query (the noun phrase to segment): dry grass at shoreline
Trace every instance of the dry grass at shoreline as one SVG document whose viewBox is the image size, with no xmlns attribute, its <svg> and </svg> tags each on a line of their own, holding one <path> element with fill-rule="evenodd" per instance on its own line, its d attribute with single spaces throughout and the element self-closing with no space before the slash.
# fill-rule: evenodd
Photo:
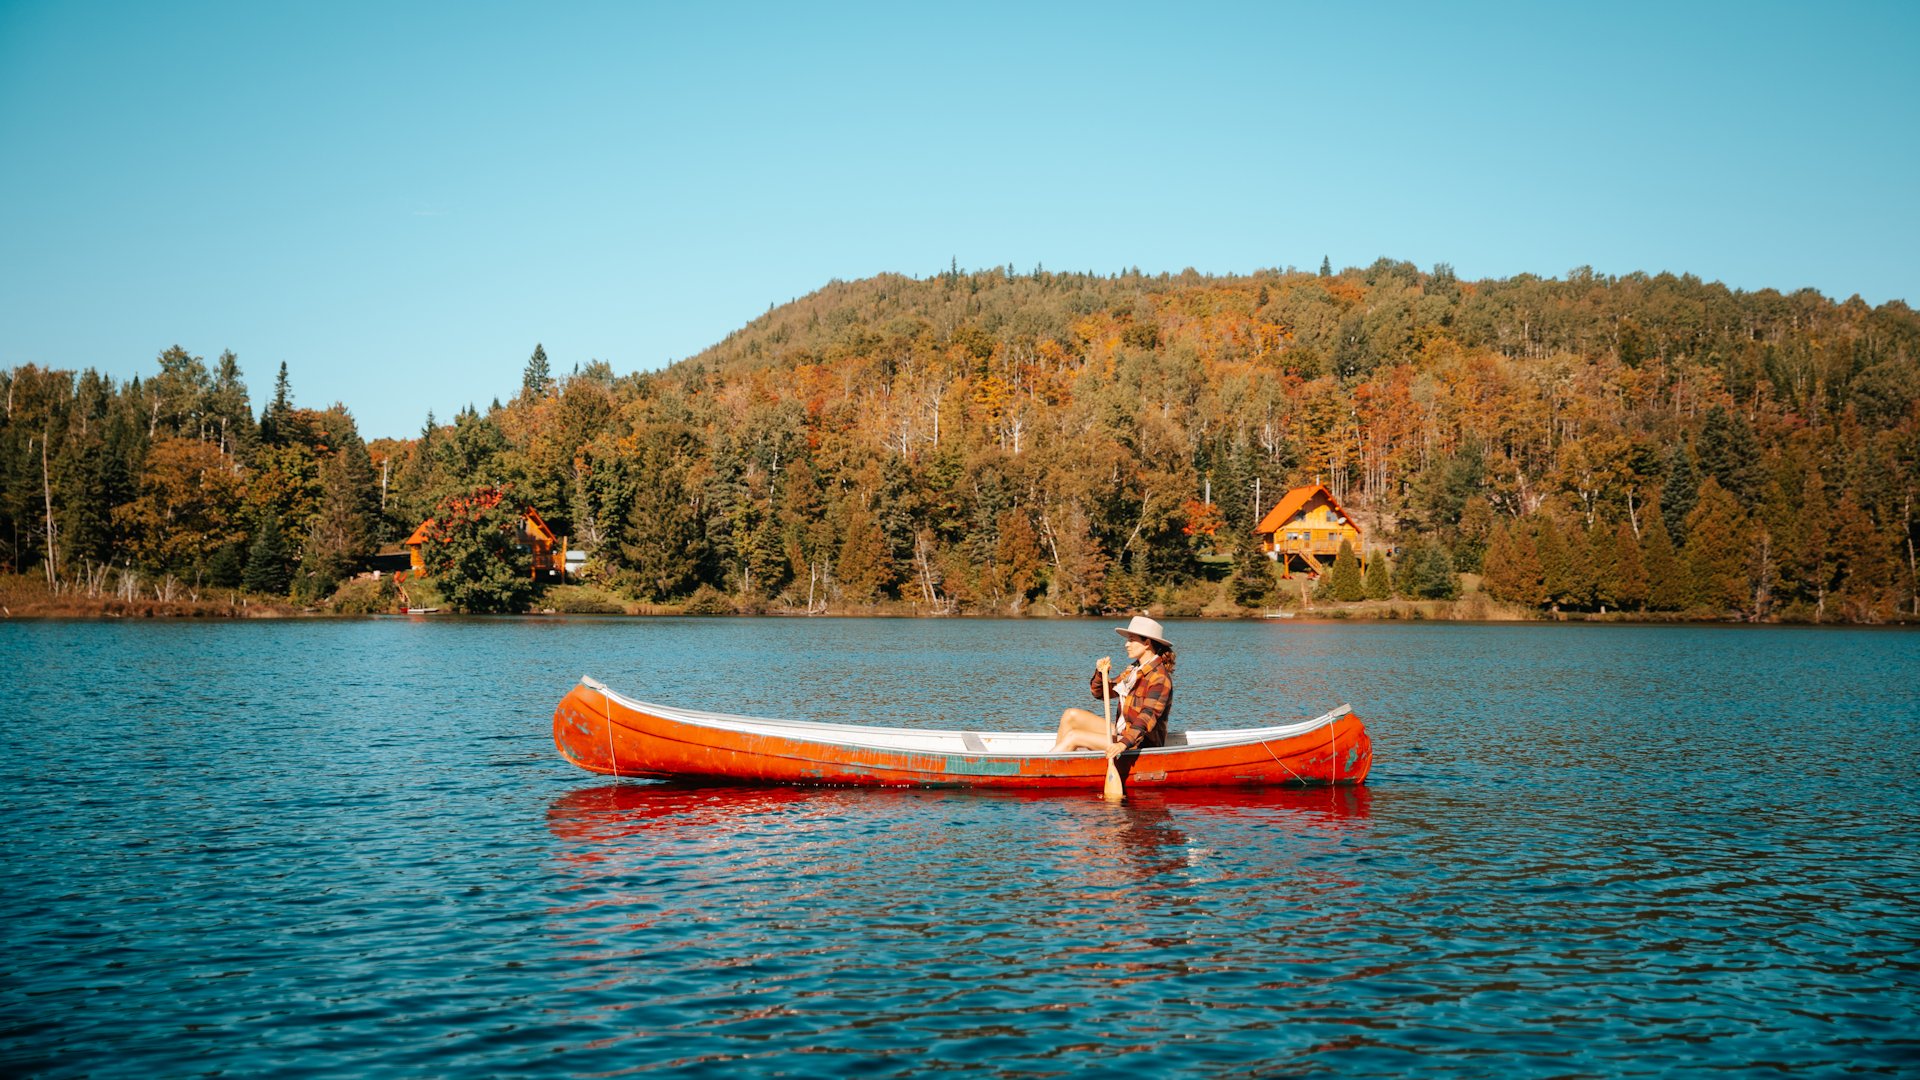
<svg viewBox="0 0 1920 1080">
<path fill-rule="evenodd" d="M 91 595 L 75 586 L 57 590 L 43 578 L 25 575 L 0 575 L 0 617 L 11 618 L 282 618 L 302 615 L 301 609 L 285 601 L 264 601 L 229 589 L 205 592 L 199 597 L 164 599 L 142 595 L 131 598 L 120 595 Z"/>
<path fill-rule="evenodd" d="M 391 611 L 382 601 L 352 596 L 354 582 L 322 608 L 303 608 L 285 600 L 264 599 L 224 588 L 196 598 L 89 596 L 77 587 L 54 591 L 42 577 L 0 574 L 0 619 L 222 618 L 244 619 L 358 617 Z M 1276 618 L 1296 621 L 1587 622 L 1663 624 L 1726 623 L 1700 612 L 1650 612 L 1564 613 L 1542 612 L 1491 599 L 1474 590 L 1455 600 L 1372 600 L 1347 603 L 1298 599 L 1275 610 L 1237 607 L 1222 596 L 1196 609 L 1151 604 L 1145 612 L 1153 617 L 1249 620 Z M 1040 600 L 1016 612 L 969 612 L 964 615 L 926 610 L 925 606 L 898 601 L 851 605 L 843 604 L 808 611 L 765 600 L 736 601 L 715 592 L 696 602 L 662 604 L 636 601 L 594 586 L 567 585 L 550 588 L 537 599 L 527 617 L 607 616 L 620 617 L 699 616 L 737 617 L 998 618 L 1072 618 Z M 438 594 L 431 594 L 428 604 L 438 604 Z"/>
</svg>

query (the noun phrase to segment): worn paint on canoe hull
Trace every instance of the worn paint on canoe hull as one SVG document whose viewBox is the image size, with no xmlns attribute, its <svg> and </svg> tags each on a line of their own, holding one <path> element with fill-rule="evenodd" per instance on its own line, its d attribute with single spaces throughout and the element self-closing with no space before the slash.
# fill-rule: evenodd
<svg viewBox="0 0 1920 1080">
<path fill-rule="evenodd" d="M 797 735 L 738 731 L 666 716 L 583 681 L 562 698 L 554 716 L 554 739 L 562 756 L 589 772 L 624 777 L 847 786 L 1100 790 L 1105 773 L 1104 756 L 1092 753 L 1064 754 L 945 753 L 881 748 L 834 741 L 830 729 Z M 1294 786 L 1363 784 L 1371 766 L 1371 743 L 1359 716 L 1344 711 L 1318 727 L 1289 737 L 1215 746 L 1172 746 L 1121 756 L 1129 787 Z"/>
</svg>

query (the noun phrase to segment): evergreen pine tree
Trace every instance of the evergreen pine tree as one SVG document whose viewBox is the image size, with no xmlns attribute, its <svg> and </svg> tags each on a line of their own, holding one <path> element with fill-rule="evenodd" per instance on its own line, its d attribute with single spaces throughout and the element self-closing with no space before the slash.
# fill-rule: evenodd
<svg viewBox="0 0 1920 1080">
<path fill-rule="evenodd" d="M 1451 557 L 1444 545 L 1432 541 L 1417 540 L 1401 551 L 1393 588 L 1402 595 L 1411 599 L 1452 599 L 1458 595 L 1459 585 Z"/>
<path fill-rule="evenodd" d="M 116 533 L 112 516 L 113 507 L 130 500 L 120 496 L 114 481 L 117 470 L 113 452 L 103 436 L 102 425 L 96 423 L 87 434 L 78 436 L 69 428 L 70 452 L 56 496 L 61 510 L 59 545 L 68 562 L 90 561 L 101 564 L 112 563 L 116 548 Z M 88 391 L 87 376 L 82 376 L 82 394 Z M 105 393 L 96 383 L 92 388 Z M 102 401 L 101 412 L 108 406 Z"/>
<path fill-rule="evenodd" d="M 1547 601 L 1542 567 L 1530 528 L 1525 520 L 1498 524 L 1484 562 L 1486 573 L 1485 581 L 1491 596 L 1530 607 L 1543 607 Z M 1396 581 L 1401 592 L 1407 595 L 1407 589 Z"/>
<path fill-rule="evenodd" d="M 1513 563 L 1511 540 L 1505 523 L 1496 521 L 1490 530 L 1486 549 L 1481 558 L 1482 589 L 1490 595 L 1498 599 L 1511 599 L 1515 584 L 1512 579 Z"/>
<path fill-rule="evenodd" d="M 1759 450 L 1753 431 L 1744 416 L 1737 412 L 1730 413 L 1722 406 L 1716 405 L 1709 409 L 1704 418 L 1696 446 L 1699 470 L 1713 479 L 1741 505 L 1748 505 L 1757 499 L 1763 478 Z"/>
<path fill-rule="evenodd" d="M 1435 544 L 1429 549 L 1421 576 L 1421 595 L 1425 598 L 1451 600 L 1459 596 L 1460 582 L 1449 552 L 1443 545 Z"/>
<path fill-rule="evenodd" d="M 1333 276 L 1330 263 L 1330 257 L 1323 255 L 1323 260 L 1319 270 L 1319 277 L 1326 278 Z"/>
<path fill-rule="evenodd" d="M 1837 574 L 1836 598 L 1846 619 L 1856 622 L 1882 622 L 1895 608 L 1892 592 L 1897 573 L 1892 547 L 1884 533 L 1877 529 L 1871 516 L 1848 490 L 1835 506 L 1832 548 Z"/>
<path fill-rule="evenodd" d="M 1574 556 L 1556 521 L 1551 514 L 1543 513 L 1537 517 L 1534 528 L 1534 541 L 1542 577 L 1542 587 L 1546 603 L 1562 607 L 1578 606 Z"/>
<path fill-rule="evenodd" d="M 1615 530 L 1613 548 L 1616 586 L 1615 599 L 1620 608 L 1632 610 L 1644 610 L 1647 601 L 1648 578 L 1639 540 L 1635 535 L 1630 522 L 1622 520 Z"/>
<path fill-rule="evenodd" d="M 1274 562 L 1267 558 L 1256 535 L 1249 530 L 1241 534 L 1234 555 L 1234 565 L 1229 581 L 1229 590 L 1235 602 L 1244 607 L 1262 607 L 1271 600 L 1275 586 Z"/>
<path fill-rule="evenodd" d="M 1386 600 L 1391 598 L 1393 594 L 1390 577 L 1388 558 L 1385 551 L 1376 551 L 1367 562 L 1364 577 L 1364 595 L 1367 600 Z"/>
<path fill-rule="evenodd" d="M 329 596 L 355 572 L 372 547 L 373 516 L 368 509 L 364 478 L 355 475 L 357 468 L 364 468 L 367 456 L 362 444 L 357 463 L 349 450 L 352 445 L 360 445 L 357 436 L 351 436 L 351 444 L 325 461 L 321 467 L 322 495 L 318 509 L 311 519 L 294 581 L 294 597 L 304 602 L 317 602 Z"/>
<path fill-rule="evenodd" d="M 523 374 L 523 396 L 528 400 L 536 400 L 547 395 L 553 387 L 553 381 L 547 356 L 542 345 L 537 343 Z"/>
<path fill-rule="evenodd" d="M 235 355 L 229 350 L 222 353 L 207 400 L 210 426 L 209 438 L 217 428 L 217 440 L 224 452 L 243 461 L 249 460 L 257 437 L 257 425 L 251 412 L 248 396 Z"/>
<path fill-rule="evenodd" d="M 1566 542 L 1571 572 L 1571 605 L 1579 610 L 1592 610 L 1596 605 L 1597 567 L 1591 545 L 1591 532 L 1576 524 L 1563 531 L 1562 537 Z M 1607 546 L 1611 554 L 1611 537 L 1607 536 Z"/>
<path fill-rule="evenodd" d="M 1452 551 L 1456 568 L 1463 573 L 1481 573 L 1491 533 L 1496 523 L 1496 516 L 1488 500 L 1482 495 L 1472 495 L 1463 503 Z"/>
<path fill-rule="evenodd" d="M 259 438 L 261 443 L 268 446 L 280 445 L 290 435 L 285 429 L 287 417 L 292 408 L 287 367 L 286 363 L 281 361 L 276 379 L 274 395 L 263 413 L 259 426 Z"/>
<path fill-rule="evenodd" d="M 1824 618 L 1827 599 L 1834 589 L 1838 570 L 1833 551 L 1835 514 L 1828 500 L 1821 475 L 1817 468 L 1809 467 L 1801 481 L 1798 504 L 1789 523 L 1790 527 L 1775 534 L 1781 541 L 1782 574 L 1788 579 L 1782 584 L 1788 593 L 1811 604 L 1815 621 Z"/>
<path fill-rule="evenodd" d="M 1516 573 L 1516 580 L 1520 588 L 1513 599 L 1532 607 L 1544 607 L 1549 601 L 1545 588 L 1544 569 L 1534 542 L 1533 532 L 1525 522 L 1516 522 L 1511 537 L 1513 557 Z"/>
<path fill-rule="evenodd" d="M 1119 612 L 1144 611 L 1151 600 L 1151 590 L 1144 585 L 1137 571 L 1138 558 L 1125 559 L 1113 559 L 1104 580 L 1104 609 Z"/>
<path fill-rule="evenodd" d="M 614 545 L 620 565 L 632 574 L 632 580 L 643 598 L 662 602 L 691 592 L 699 582 L 701 564 L 710 549 L 699 511 L 700 500 L 685 471 L 694 435 L 683 427 L 656 426 L 635 434 L 637 472 L 649 479 L 632 492 L 625 542 Z"/>
<path fill-rule="evenodd" d="M 1328 595 L 1335 600 L 1343 602 L 1355 602 L 1365 598 L 1365 589 L 1362 571 L 1357 557 L 1349 541 L 1343 539 L 1328 577 L 1324 584 Z"/>
<path fill-rule="evenodd" d="M 1691 454 L 1685 445 L 1676 445 L 1671 448 L 1668 458 L 1665 476 L 1659 500 L 1669 541 L 1675 543 L 1683 543 L 1685 538 L 1685 522 L 1692 510 L 1697 496 L 1697 477 Z"/>
<path fill-rule="evenodd" d="M 239 542 L 221 546 L 209 561 L 207 570 L 209 583 L 219 588 L 233 588 L 241 586 L 244 582 L 245 556 L 245 546 Z"/>
<path fill-rule="evenodd" d="M 1603 519 L 1596 518 L 1594 525 L 1580 538 L 1585 551 L 1584 576 L 1589 601 L 1593 607 L 1617 610 L 1622 606 L 1619 573 L 1617 541 L 1614 531 L 1606 527 Z"/>
<path fill-rule="evenodd" d="M 361 519 L 363 531 L 360 537 L 363 546 L 355 555 L 369 554 L 375 547 L 391 538 L 382 517 L 382 497 L 378 472 L 366 444 L 355 429 L 350 428 L 343 439 L 339 455 L 341 468 L 354 509 Z"/>
<path fill-rule="evenodd" d="M 404 451 L 392 473 L 386 502 L 385 529 L 390 535 L 405 536 L 430 516 L 438 495 L 442 493 L 443 477 L 440 471 L 439 428 L 430 410 L 422 429 L 410 450 Z"/>
<path fill-rule="evenodd" d="M 1687 541 L 1683 549 L 1683 569 L 1693 603 L 1718 612 L 1745 610 L 1752 596 L 1746 576 L 1747 520 L 1736 500 L 1710 476 L 1700 484 L 1696 505 L 1687 520 Z"/>
<path fill-rule="evenodd" d="M 1800 477 L 1795 466 L 1776 460 L 1775 469 L 1761 482 L 1761 503 L 1751 510 L 1755 532 L 1762 538 L 1753 572 L 1757 597 L 1768 611 L 1756 611 L 1755 617 L 1765 619 L 1775 609 L 1791 604 L 1798 599 L 1797 577 L 1791 564 L 1796 556 L 1795 543 L 1800 526 L 1799 516 L 1793 504 L 1793 495 L 1798 492 Z"/>
<path fill-rule="evenodd" d="M 748 536 L 745 556 L 752 569 L 754 590 L 763 595 L 776 595 L 793 577 L 792 568 L 787 559 L 778 520 L 771 511 L 770 504 L 762 503 L 757 524 Z M 883 552 L 885 548 L 884 537 L 876 526 L 870 530 L 875 538 L 875 543 Z M 836 572 L 844 568 L 836 564 Z"/>
<path fill-rule="evenodd" d="M 249 549 L 242 583 L 248 591 L 278 596 L 286 596 L 290 580 L 290 554 L 277 516 L 269 513 L 264 518 Z"/>
<path fill-rule="evenodd" d="M 1685 608 L 1690 601 L 1690 585 L 1676 554 L 1659 504 L 1648 507 L 1646 531 L 1642 543 L 1642 552 L 1647 581 L 1647 609 L 1654 611 L 1676 611 Z"/>
<path fill-rule="evenodd" d="M 1416 566 L 1425 542 L 1423 538 L 1414 536 L 1401 545 L 1394 562 L 1391 586 L 1394 592 L 1399 595 L 1410 599 L 1415 597 L 1416 573 Z"/>
</svg>

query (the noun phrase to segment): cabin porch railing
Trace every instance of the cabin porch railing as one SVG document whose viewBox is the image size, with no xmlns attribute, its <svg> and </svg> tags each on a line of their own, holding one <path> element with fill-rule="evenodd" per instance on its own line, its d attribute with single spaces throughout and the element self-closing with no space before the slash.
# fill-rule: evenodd
<svg viewBox="0 0 1920 1080">
<path fill-rule="evenodd" d="M 1337 555 L 1343 539 L 1354 547 L 1357 556 L 1360 552 L 1359 545 L 1350 538 L 1336 538 L 1330 541 L 1290 541 L 1284 540 L 1277 542 L 1268 541 L 1263 546 L 1263 550 L 1271 555 L 1286 555 L 1324 557 L 1330 560 Z"/>
</svg>

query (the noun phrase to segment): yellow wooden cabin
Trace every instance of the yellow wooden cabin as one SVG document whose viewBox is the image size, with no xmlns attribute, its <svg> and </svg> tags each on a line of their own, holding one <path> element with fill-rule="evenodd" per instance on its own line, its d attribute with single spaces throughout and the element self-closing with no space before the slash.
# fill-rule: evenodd
<svg viewBox="0 0 1920 1080">
<path fill-rule="evenodd" d="M 1292 489 L 1262 519 L 1254 531 L 1263 537 L 1262 550 L 1279 564 L 1284 577 L 1305 573 L 1316 577 L 1329 571 L 1343 541 L 1349 543 L 1356 556 L 1365 559 L 1361 531 L 1357 523 L 1339 504 L 1325 486 L 1316 484 Z"/>
</svg>

